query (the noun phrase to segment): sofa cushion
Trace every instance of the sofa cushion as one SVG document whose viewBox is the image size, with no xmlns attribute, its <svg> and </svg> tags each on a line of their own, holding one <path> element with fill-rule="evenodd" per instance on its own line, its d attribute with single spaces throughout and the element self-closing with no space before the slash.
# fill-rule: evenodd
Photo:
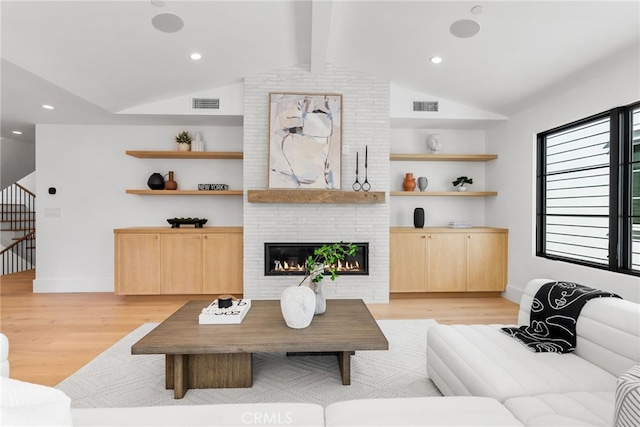
<svg viewBox="0 0 640 427">
<path fill-rule="evenodd" d="M 2 425 L 13 426 L 71 426 L 70 404 L 72 400 L 61 391 L 47 386 L 20 381 L 13 379 L 0 377 L 0 417 Z"/>
<path fill-rule="evenodd" d="M 9 343 L 8 339 L 5 335 L 0 333 L 0 376 L 5 377 L 9 377 L 10 371 L 10 364 L 8 360 L 9 347 Z"/>
<path fill-rule="evenodd" d="M 614 408 L 614 392 L 570 392 L 568 393 L 554 393 L 541 395 L 512 398 L 505 401 L 504 405 L 519 421 L 528 426 L 547 426 L 551 427 L 572 426 L 610 426 Z"/>
<path fill-rule="evenodd" d="M 494 399 L 475 397 L 414 397 L 409 398 L 365 399 L 336 402 L 329 405 L 325 410 L 326 426 L 477 426 L 523 426 L 507 409 Z"/>
<path fill-rule="evenodd" d="M 640 364 L 640 304 L 616 298 L 600 298 L 589 301 L 583 308 L 578 319 L 576 326 L 577 340 L 575 354 L 606 370 L 617 378 L 635 364 Z M 555 280 L 549 279 L 532 279 L 526 286 L 520 304 L 518 319 L 518 325 L 529 325 L 531 305 L 536 294 L 542 285 Z"/>
<path fill-rule="evenodd" d="M 253 404 L 223 404 L 164 406 L 114 408 L 94 408 L 72 409 L 73 426 L 243 426 L 283 425 L 298 426 L 324 426 L 324 411 L 321 405 L 306 403 L 255 403 Z"/>
<path fill-rule="evenodd" d="M 636 365 L 618 379 L 615 397 L 615 408 L 613 422 L 613 427 L 635 427 L 640 426 L 640 365 Z"/>
<path fill-rule="evenodd" d="M 603 369 L 581 358 L 575 353 L 564 354 L 556 353 L 535 353 L 499 330 L 502 325 L 435 325 L 427 330 L 427 369 L 429 376 L 444 395 L 467 395 L 491 397 L 503 401 L 510 397 L 561 392 L 584 391 L 614 391 L 617 377 Z"/>
</svg>

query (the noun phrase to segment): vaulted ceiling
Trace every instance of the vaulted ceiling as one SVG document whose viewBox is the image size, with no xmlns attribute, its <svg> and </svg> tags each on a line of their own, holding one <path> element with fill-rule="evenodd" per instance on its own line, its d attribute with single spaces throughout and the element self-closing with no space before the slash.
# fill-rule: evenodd
<svg viewBox="0 0 640 427">
<path fill-rule="evenodd" d="M 242 81 L 243 77 L 295 65 L 309 64 L 309 72 L 321 73 L 327 63 L 384 76 L 400 87 L 508 116 L 562 89 L 567 83 L 590 78 L 623 60 L 640 62 L 640 1 L 366 1 L 325 0 L 199 1 L 1 1 L 2 137 L 33 142 L 33 123 L 132 123 L 141 118 L 114 113 L 183 95 L 200 92 Z M 173 33 L 161 32 L 152 25 L 154 15 L 168 12 L 176 14 L 185 22 L 182 29 Z M 481 27 L 477 36 L 459 39 L 449 31 L 453 22 L 464 19 L 476 21 Z M 45 112 L 40 106 L 45 103 L 54 104 L 57 109 Z M 194 62 L 188 55 L 197 51 L 203 58 Z M 442 56 L 442 64 L 430 63 L 431 56 Z M 12 135 L 13 130 L 23 130 L 23 136 Z"/>
</svg>

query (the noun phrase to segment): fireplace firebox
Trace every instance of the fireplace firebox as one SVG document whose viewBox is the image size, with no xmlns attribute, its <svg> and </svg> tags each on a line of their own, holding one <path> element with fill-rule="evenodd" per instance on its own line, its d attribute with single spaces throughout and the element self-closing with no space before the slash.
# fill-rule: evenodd
<svg viewBox="0 0 640 427">
<path fill-rule="evenodd" d="M 322 245 L 331 243 L 265 243 L 265 276 L 298 275 L 305 275 L 304 264 L 309 255 L 313 255 L 314 250 Z M 337 269 L 338 275 L 369 275 L 368 262 L 368 243 L 353 243 L 358 247 L 354 256 L 349 256 L 344 260 L 340 262 Z"/>
</svg>

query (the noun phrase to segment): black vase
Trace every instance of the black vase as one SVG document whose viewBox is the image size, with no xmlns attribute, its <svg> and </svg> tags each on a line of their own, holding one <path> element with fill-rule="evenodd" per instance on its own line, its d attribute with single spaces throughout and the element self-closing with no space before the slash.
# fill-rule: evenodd
<svg viewBox="0 0 640 427">
<path fill-rule="evenodd" d="M 163 175 L 159 173 L 153 173 L 149 178 L 147 183 L 150 189 L 155 190 L 161 190 L 165 188 L 165 183 Z"/>
<path fill-rule="evenodd" d="M 423 228 L 424 226 L 424 222 L 425 218 L 424 213 L 424 209 L 422 208 L 415 208 L 414 213 L 414 227 L 417 228 Z"/>
</svg>

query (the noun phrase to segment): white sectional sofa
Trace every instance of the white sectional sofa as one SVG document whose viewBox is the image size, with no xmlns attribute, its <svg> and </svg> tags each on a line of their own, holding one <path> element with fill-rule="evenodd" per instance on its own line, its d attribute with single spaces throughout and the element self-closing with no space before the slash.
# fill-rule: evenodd
<svg viewBox="0 0 640 427">
<path fill-rule="evenodd" d="M 9 379 L 8 340 L 0 333 L 1 373 L 0 425 L 152 426 L 261 426 L 265 425 L 318 426 L 612 426 L 614 415 L 616 384 L 617 378 L 633 366 L 640 364 L 640 305 L 613 298 L 591 300 L 584 306 L 577 324 L 578 341 L 576 351 L 570 354 L 534 353 L 499 330 L 503 325 L 434 325 L 427 331 L 427 372 L 445 396 L 385 399 L 365 399 L 336 402 L 324 408 L 320 405 L 304 403 L 225 404 L 123 408 L 70 409 L 70 398 L 57 389 Z M 550 280 L 536 279 L 528 284 L 520 305 L 519 324 L 528 324 L 530 306 L 537 289 Z M 631 421 L 620 426 L 640 426 L 640 382 L 640 372 L 634 376 L 634 399 L 630 405 Z"/>
<path fill-rule="evenodd" d="M 499 401 L 525 425 L 546 425 L 551 426 L 584 425 L 611 426 L 614 414 L 614 396 L 618 377 L 634 366 L 640 364 L 640 305 L 617 298 L 597 298 L 586 303 L 579 315 L 576 326 L 577 342 L 574 353 L 535 353 L 499 330 L 503 325 L 439 325 L 431 327 L 427 334 L 427 369 L 429 376 L 445 395 L 490 397 Z M 551 279 L 535 279 L 528 283 L 521 301 L 518 324 L 528 326 L 532 300 L 540 287 Z"/>
</svg>

